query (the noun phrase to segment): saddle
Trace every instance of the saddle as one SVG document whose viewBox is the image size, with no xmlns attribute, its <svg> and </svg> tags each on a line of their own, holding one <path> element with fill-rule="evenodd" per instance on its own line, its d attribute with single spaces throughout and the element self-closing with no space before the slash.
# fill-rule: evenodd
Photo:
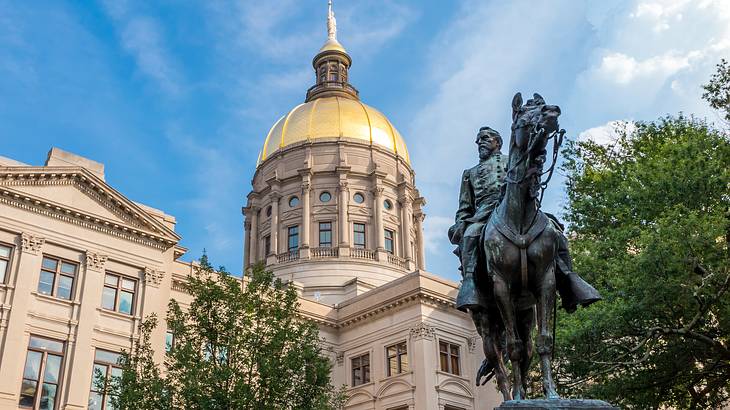
<svg viewBox="0 0 730 410">
<path fill-rule="evenodd" d="M 528 230 L 526 234 L 520 234 L 516 232 L 509 226 L 505 223 L 499 213 L 493 212 L 482 233 L 488 225 L 492 225 L 512 243 L 519 248 L 520 252 L 521 281 L 523 288 L 527 288 L 528 280 L 527 249 L 532 242 L 540 236 L 547 226 L 549 222 L 548 217 L 543 212 L 538 211 L 534 221 Z"/>
</svg>

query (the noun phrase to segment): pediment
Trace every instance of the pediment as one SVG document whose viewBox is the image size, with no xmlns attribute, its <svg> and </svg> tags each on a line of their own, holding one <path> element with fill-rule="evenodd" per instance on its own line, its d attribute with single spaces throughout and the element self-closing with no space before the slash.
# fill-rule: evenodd
<svg viewBox="0 0 730 410">
<path fill-rule="evenodd" d="M 177 243 L 181 237 L 138 205 L 122 195 L 94 174 L 80 167 L 4 167 L 0 172 L 0 194 L 5 203 L 92 228 L 97 227 L 110 232 L 115 231 L 121 236 L 136 236 L 140 242 L 150 242 L 162 246 Z"/>
<path fill-rule="evenodd" d="M 67 184 L 60 184 L 36 185 L 32 184 L 24 185 L 17 185 L 10 187 L 13 189 L 35 197 L 39 197 L 65 208 L 73 210 L 85 215 L 92 216 L 119 224 L 124 224 L 133 227 L 141 229 L 145 228 L 141 221 L 127 214 L 116 204 L 112 203 L 95 192 L 87 189 L 69 180 Z"/>
<path fill-rule="evenodd" d="M 354 215 L 358 215 L 371 216 L 371 212 L 366 208 L 357 206 L 350 206 L 349 211 L 350 214 Z"/>
<path fill-rule="evenodd" d="M 313 212 L 315 214 L 330 214 L 338 212 L 336 206 L 315 206 Z"/>
<path fill-rule="evenodd" d="M 288 211 L 287 211 L 282 214 L 282 220 L 288 220 L 293 218 L 297 218 L 302 216 L 302 210 L 300 209 L 296 209 Z"/>
</svg>

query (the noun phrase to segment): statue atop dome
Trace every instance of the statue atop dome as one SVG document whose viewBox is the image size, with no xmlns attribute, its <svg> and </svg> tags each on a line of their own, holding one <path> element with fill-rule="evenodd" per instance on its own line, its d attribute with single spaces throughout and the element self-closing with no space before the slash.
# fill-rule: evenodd
<svg viewBox="0 0 730 410">
<path fill-rule="evenodd" d="M 336 19 L 332 7 L 332 0 L 328 0 L 328 17 L 327 21 L 328 39 L 336 41 L 336 30 L 337 32 Z"/>
</svg>

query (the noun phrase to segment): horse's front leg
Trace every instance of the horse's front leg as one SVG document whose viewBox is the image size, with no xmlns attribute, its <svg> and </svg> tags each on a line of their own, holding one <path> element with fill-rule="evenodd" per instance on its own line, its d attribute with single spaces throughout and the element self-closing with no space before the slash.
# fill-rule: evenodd
<svg viewBox="0 0 730 410">
<path fill-rule="evenodd" d="M 555 281 L 555 263 L 550 263 L 543 276 L 542 280 L 539 282 L 537 304 L 537 314 L 538 334 L 536 343 L 539 356 L 542 374 L 543 388 L 546 398 L 551 399 L 559 399 L 553 378 L 551 367 L 551 360 L 553 345 L 553 336 L 551 332 L 550 321 L 555 299 L 556 286 Z"/>
<path fill-rule="evenodd" d="M 522 374 L 523 386 L 522 386 L 524 397 L 526 398 L 528 374 L 532 362 L 533 352 L 533 343 L 532 332 L 535 325 L 535 310 L 533 306 L 529 308 L 518 311 L 517 317 L 518 335 L 522 339 L 524 347 L 520 370 Z"/>
<path fill-rule="evenodd" d="M 516 312 L 512 298 L 510 286 L 503 277 L 501 272 L 497 272 L 494 276 L 494 295 L 502 318 L 507 340 L 507 352 L 512 365 L 513 384 L 512 389 L 512 397 L 515 401 L 524 399 L 522 392 L 522 379 L 520 370 L 520 365 L 523 345 L 516 333 L 515 328 L 515 320 Z"/>
<path fill-rule="evenodd" d="M 494 369 L 499 391 L 502 393 L 504 401 L 510 400 L 511 396 L 509 389 L 509 384 L 507 378 L 507 371 L 503 357 L 504 347 L 502 341 L 502 336 L 504 332 L 504 327 L 501 322 L 498 311 L 495 308 L 491 313 L 492 320 L 489 321 L 489 345 L 485 340 L 485 353 L 495 365 Z"/>
</svg>

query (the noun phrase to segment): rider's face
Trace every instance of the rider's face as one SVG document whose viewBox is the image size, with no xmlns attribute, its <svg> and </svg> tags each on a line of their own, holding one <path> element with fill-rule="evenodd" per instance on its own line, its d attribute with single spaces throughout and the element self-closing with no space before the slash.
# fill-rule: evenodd
<svg viewBox="0 0 730 410">
<path fill-rule="evenodd" d="M 490 135 L 484 135 L 480 136 L 477 143 L 478 145 L 480 159 L 486 159 L 497 149 L 498 145 L 497 139 Z"/>
</svg>

